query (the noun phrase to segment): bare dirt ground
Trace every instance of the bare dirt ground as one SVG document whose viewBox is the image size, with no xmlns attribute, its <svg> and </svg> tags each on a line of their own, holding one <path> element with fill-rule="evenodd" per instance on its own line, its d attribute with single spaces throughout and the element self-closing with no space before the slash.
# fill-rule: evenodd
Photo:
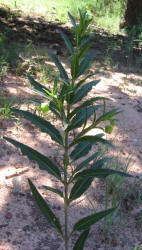
<svg viewBox="0 0 142 250">
<path fill-rule="evenodd" d="M 56 180 L 45 172 L 39 171 L 38 167 L 35 163 L 30 161 L 18 150 L 4 140 L 3 135 L 17 140 L 32 147 L 51 158 L 55 162 L 62 163 L 62 151 L 51 139 L 30 123 L 23 119 L 17 121 L 10 119 L 0 121 L 0 158 L 1 156 L 0 166 L 0 250 L 52 250 L 56 249 L 63 250 L 64 247 L 60 238 L 55 231 L 51 228 L 41 214 L 33 199 L 27 182 L 27 178 L 31 178 L 34 183 L 50 206 L 59 218 L 62 224 L 64 224 L 63 209 L 63 203 L 61 199 L 41 188 L 42 185 L 48 185 L 52 187 L 62 187 Z M 118 157 L 121 168 L 123 170 L 129 156 L 131 156 L 128 172 L 135 176 L 141 176 L 142 172 L 142 76 L 136 73 L 136 67 L 131 73 L 127 74 L 115 70 L 111 71 L 109 67 L 100 67 L 98 72 L 94 78 L 101 80 L 99 84 L 91 91 L 90 96 L 98 95 L 110 98 L 107 105 L 108 110 L 113 107 L 118 107 L 124 111 L 117 116 L 119 120 L 112 134 L 106 137 L 111 139 L 116 147 L 114 152 L 109 151 L 108 155 Z M 142 189 L 141 180 L 127 195 L 127 191 L 134 186 L 135 180 L 130 180 L 126 179 L 124 182 L 123 192 L 125 197 L 122 203 L 122 216 L 121 221 L 119 213 L 114 219 L 113 224 L 108 228 L 108 232 L 104 232 L 104 222 L 102 221 L 93 226 L 88 239 L 85 245 L 85 250 L 127 250 L 142 249 L 142 205 L 141 201 Z M 104 209 L 105 197 L 105 183 L 96 179 L 93 183 L 88 193 L 75 202 L 70 210 L 70 224 L 71 226 L 80 218 L 97 211 Z M 0 83 L 0 96 L 11 97 L 16 98 L 17 102 L 26 98 L 31 98 L 28 88 L 28 84 L 24 76 L 23 78 L 9 73 Z M 97 47 L 101 52 L 101 59 L 106 46 L 103 38 L 102 40 L 103 47 L 97 42 Z M 72 248 L 78 234 L 75 234 L 72 239 L 70 249 Z M 21 105 L 21 108 L 29 109 L 30 107 L 26 105 Z M 57 122 L 50 117 L 51 122 L 58 126 Z M 110 193 L 109 201 L 111 207 L 112 195 Z M 91 71 L 97 70 L 93 65 Z M 55 38 L 54 40 L 54 49 L 55 47 Z M 61 57 L 63 61 L 66 59 Z M 57 52 L 61 51 L 58 48 Z"/>
</svg>

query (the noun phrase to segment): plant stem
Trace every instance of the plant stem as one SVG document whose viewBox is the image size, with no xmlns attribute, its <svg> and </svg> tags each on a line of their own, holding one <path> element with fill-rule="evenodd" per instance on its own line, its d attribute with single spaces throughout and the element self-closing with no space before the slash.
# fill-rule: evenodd
<svg viewBox="0 0 142 250">
<path fill-rule="evenodd" d="M 67 198 L 68 191 L 68 187 L 66 183 L 65 188 L 65 200 L 64 205 L 65 219 L 65 250 L 68 250 L 68 206 L 67 202 L 68 196 Z"/>
<path fill-rule="evenodd" d="M 67 172 L 68 160 L 69 162 L 68 157 L 68 133 L 66 130 L 65 135 L 65 146 L 64 161 L 64 185 L 65 193 L 64 202 L 64 206 L 65 222 L 65 250 L 68 250 L 68 185 Z"/>
</svg>

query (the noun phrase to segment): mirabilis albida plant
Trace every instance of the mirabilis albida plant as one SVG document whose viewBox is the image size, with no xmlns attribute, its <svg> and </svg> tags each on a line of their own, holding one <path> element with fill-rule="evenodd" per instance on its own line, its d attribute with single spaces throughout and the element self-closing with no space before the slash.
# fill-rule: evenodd
<svg viewBox="0 0 142 250">
<path fill-rule="evenodd" d="M 62 127 L 62 133 L 53 125 L 48 121 L 30 112 L 16 109 L 12 109 L 13 113 L 22 115 L 26 119 L 30 121 L 41 129 L 41 131 L 47 133 L 57 144 L 61 145 L 64 151 L 62 166 L 58 167 L 53 161 L 32 148 L 12 139 L 5 137 L 6 140 L 21 149 L 22 153 L 32 160 L 36 161 L 41 170 L 45 170 L 63 184 L 64 188 L 63 192 L 59 189 L 55 189 L 48 186 L 44 186 L 46 190 L 50 191 L 55 193 L 63 199 L 64 207 L 64 230 L 62 227 L 60 221 L 53 212 L 36 188 L 30 179 L 28 181 L 34 197 L 41 211 L 47 220 L 58 232 L 65 243 L 65 250 L 69 250 L 69 241 L 74 232 L 79 231 L 80 235 L 73 248 L 75 250 L 82 250 L 92 225 L 104 217 L 113 212 L 117 208 L 113 208 L 90 215 L 76 222 L 72 229 L 69 228 L 68 213 L 68 209 L 72 202 L 81 196 L 90 186 L 94 178 L 104 178 L 110 175 L 115 174 L 123 176 L 130 177 L 128 174 L 121 172 L 105 168 L 104 165 L 108 159 L 105 157 L 100 157 L 100 150 L 93 152 L 86 158 L 93 145 L 97 143 L 103 144 L 111 146 L 111 143 L 103 138 L 103 133 L 95 135 L 86 134 L 91 130 L 99 127 L 107 133 L 111 133 L 115 121 L 115 117 L 119 112 L 116 108 L 106 113 L 106 98 L 94 96 L 84 101 L 81 101 L 99 81 L 95 80 L 89 81 L 93 74 L 83 75 L 88 69 L 94 57 L 93 53 L 86 54 L 90 46 L 91 48 L 93 35 L 90 26 L 91 20 L 85 11 L 79 11 L 80 15 L 80 21 L 78 25 L 69 12 L 69 17 L 73 25 L 73 29 L 75 36 L 75 47 L 64 33 L 60 31 L 70 55 L 69 57 L 71 68 L 70 72 L 71 78 L 57 57 L 52 52 L 50 55 L 59 71 L 60 77 L 55 77 L 53 89 L 52 92 L 44 86 L 37 82 L 28 74 L 28 78 L 35 91 L 49 102 L 49 108 L 60 122 Z M 76 163 L 78 159 L 86 156 L 85 160 L 79 163 Z M 92 115 L 91 124 L 87 122 Z M 107 121 L 105 128 L 102 126 Z M 100 115 L 97 114 L 98 110 Z M 92 165 L 89 164 L 93 161 Z"/>
</svg>

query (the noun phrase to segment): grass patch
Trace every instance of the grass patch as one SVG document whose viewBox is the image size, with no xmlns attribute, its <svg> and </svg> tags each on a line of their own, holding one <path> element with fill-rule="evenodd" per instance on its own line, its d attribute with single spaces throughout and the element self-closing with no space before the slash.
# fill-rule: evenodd
<svg viewBox="0 0 142 250">
<path fill-rule="evenodd" d="M 14 1 L 8 0 L 1 0 L 1 4 L 7 5 L 10 8 L 19 9 L 25 13 L 28 14 L 38 14 L 44 16 L 46 20 L 54 20 L 59 21 L 63 23 L 68 21 L 67 11 L 68 12 L 69 12 L 78 19 L 78 9 L 81 8 L 86 8 L 87 11 L 90 16 L 92 16 L 94 22 L 97 26 L 105 28 L 112 32 L 118 32 L 119 30 L 119 24 L 121 19 L 124 14 L 125 8 L 125 1 L 115 1 L 93 0 L 95 1 L 87 0 L 81 0 L 83 1 L 75 0 L 57 0 L 53 1 L 47 0 L 31 0 L 29 5 L 29 0 L 12 0 Z"/>
</svg>

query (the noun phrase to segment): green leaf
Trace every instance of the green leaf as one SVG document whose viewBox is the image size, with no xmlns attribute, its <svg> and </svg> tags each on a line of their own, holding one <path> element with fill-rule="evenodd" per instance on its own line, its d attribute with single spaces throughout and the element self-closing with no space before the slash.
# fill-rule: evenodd
<svg viewBox="0 0 142 250">
<path fill-rule="evenodd" d="M 75 43 L 76 47 L 79 47 L 80 46 L 81 36 L 81 32 L 80 25 L 77 25 L 75 33 Z"/>
<path fill-rule="evenodd" d="M 88 75 L 84 78 L 85 79 L 80 80 L 76 85 L 77 88 L 81 86 L 83 84 L 84 84 L 87 79 L 95 75 L 96 75 L 96 73 L 92 73 Z"/>
<path fill-rule="evenodd" d="M 90 226 L 91 226 L 106 216 L 111 213 L 115 211 L 116 208 L 111 208 L 113 209 L 110 209 L 96 213 L 92 215 L 86 217 L 80 220 L 75 224 L 73 228 L 73 232 L 77 231 L 86 230 L 90 228 Z"/>
<path fill-rule="evenodd" d="M 71 75 L 74 81 L 75 77 L 76 78 L 78 71 L 78 67 L 79 63 L 78 56 L 79 55 L 75 54 L 72 56 L 71 67 Z"/>
<path fill-rule="evenodd" d="M 85 73 L 85 72 L 90 66 L 92 62 L 93 56 L 94 58 L 94 53 L 91 53 L 85 56 L 85 57 L 81 62 L 79 66 L 78 71 L 77 77 L 78 77 L 84 73 Z"/>
<path fill-rule="evenodd" d="M 69 198 L 70 202 L 80 197 L 90 186 L 94 178 L 92 177 L 90 178 L 86 178 L 88 179 L 84 178 L 86 179 L 79 178 L 72 188 L 71 191 L 70 196 Z"/>
<path fill-rule="evenodd" d="M 68 15 L 72 23 L 72 24 L 76 30 L 77 26 L 74 18 L 68 11 Z"/>
<path fill-rule="evenodd" d="M 91 136 L 84 136 L 74 140 L 69 146 L 70 147 L 74 146 L 75 144 L 82 143 L 91 143 L 93 144 L 99 142 L 101 143 L 112 147 L 112 144 L 108 141 L 102 138 L 101 137 L 105 134 L 97 134 L 99 135 Z"/>
<path fill-rule="evenodd" d="M 58 219 L 49 207 L 43 198 L 38 191 L 34 185 L 31 181 L 32 180 L 28 179 L 29 184 L 33 195 L 35 200 L 37 203 L 42 213 L 45 217 L 51 226 L 52 226 L 57 229 L 57 230 L 60 234 L 62 237 L 63 235 L 60 223 Z"/>
<path fill-rule="evenodd" d="M 104 178 L 108 176 L 109 175 L 115 174 L 120 176 L 127 177 L 133 177 L 133 176 L 126 173 L 120 171 L 116 171 L 111 169 L 99 169 L 101 168 L 93 169 L 92 167 L 86 170 L 83 170 L 83 171 L 76 174 L 73 178 L 74 180 L 80 178 L 94 177 L 99 178 Z"/>
<path fill-rule="evenodd" d="M 54 94 L 51 92 L 47 90 L 44 91 L 51 97 L 52 100 L 54 98 Z"/>
<path fill-rule="evenodd" d="M 32 122 L 32 124 L 36 125 L 37 126 L 41 129 L 41 131 L 50 135 L 52 139 L 53 140 L 57 142 L 62 145 L 63 145 L 63 141 L 62 137 L 57 129 L 49 122 L 39 117 L 38 116 L 27 111 L 20 110 L 16 109 L 11 109 L 13 113 L 22 115 L 26 119 Z"/>
<path fill-rule="evenodd" d="M 82 40 L 81 41 L 80 47 L 82 48 L 83 47 L 89 43 L 90 45 L 90 41 L 94 39 L 95 35 L 95 33 L 91 33 L 90 35 L 86 37 Z M 92 43 L 92 42 L 91 41 L 91 43 Z"/>
<path fill-rule="evenodd" d="M 94 102 L 99 101 L 104 101 L 105 98 L 101 97 L 95 97 L 97 98 L 92 98 L 86 101 L 82 104 L 77 107 L 69 114 L 68 119 L 71 119 L 81 108 L 91 106 Z M 102 105 L 98 105 L 98 108 L 104 106 Z"/>
<path fill-rule="evenodd" d="M 105 158 L 100 159 L 93 163 L 90 167 L 91 168 L 96 169 L 104 167 L 102 166 L 110 159 L 107 157 L 103 157 Z"/>
<path fill-rule="evenodd" d="M 62 64 L 61 64 L 56 56 L 55 54 L 54 56 L 54 54 L 50 52 L 50 55 L 51 57 L 58 69 L 59 70 L 61 79 L 63 79 L 68 85 L 69 83 L 69 79 L 67 73 L 64 68 Z"/>
<path fill-rule="evenodd" d="M 71 124 L 68 129 L 68 130 L 78 128 L 82 126 L 83 123 L 84 125 L 86 118 L 87 120 L 94 114 L 94 110 L 97 110 L 100 106 L 101 105 L 97 105 L 95 106 L 91 106 L 87 108 L 86 107 L 80 108 L 80 110 L 78 112 L 73 118 L 71 122 Z"/>
<path fill-rule="evenodd" d="M 108 125 L 106 125 L 105 128 L 105 132 L 109 134 L 111 134 L 113 130 L 113 127 Z"/>
<path fill-rule="evenodd" d="M 83 157 L 88 154 L 91 149 L 92 145 L 93 144 L 87 143 L 81 143 L 77 145 L 73 150 L 70 155 L 71 161 L 74 161 L 82 157 Z"/>
<path fill-rule="evenodd" d="M 74 104 L 78 102 L 83 99 L 83 98 L 87 96 L 87 94 L 91 91 L 92 87 L 96 85 L 99 81 L 100 80 L 95 80 L 93 81 L 92 81 L 88 83 L 87 83 L 81 87 L 79 89 L 75 94 L 72 104 Z"/>
<path fill-rule="evenodd" d="M 80 197 L 90 186 L 92 182 L 94 179 L 94 177 L 90 177 L 88 178 L 87 174 L 86 177 L 77 179 L 76 183 L 74 185 L 71 190 L 70 196 L 69 200 L 70 198 L 71 201 L 76 199 Z M 89 169 L 98 169 L 102 168 L 104 164 L 105 164 L 108 159 L 107 157 L 104 158 L 97 161 L 89 167 L 91 168 Z"/>
<path fill-rule="evenodd" d="M 80 170 L 84 167 L 88 165 L 90 161 L 91 161 L 99 157 L 100 156 L 100 152 L 97 152 L 93 154 L 85 160 L 78 165 L 77 166 L 75 169 L 74 173 L 78 172 Z"/>
<path fill-rule="evenodd" d="M 115 116 L 121 112 L 119 109 L 112 109 L 111 111 L 107 112 L 101 116 L 97 119 L 95 124 L 98 124 L 103 121 L 107 121 L 111 119 L 111 118 Z"/>
<path fill-rule="evenodd" d="M 61 31 L 63 30 L 59 30 L 60 33 L 65 42 L 66 46 L 72 56 L 73 52 L 74 54 L 74 49 L 70 41 L 66 35 Z"/>
<path fill-rule="evenodd" d="M 58 90 L 58 76 L 56 75 L 54 79 L 53 93 L 53 95 L 56 95 Z"/>
<path fill-rule="evenodd" d="M 70 91 L 74 91 L 73 90 L 71 86 L 68 86 L 64 84 L 61 89 L 59 97 L 60 101 L 61 99 L 63 104 L 64 99 Z"/>
<path fill-rule="evenodd" d="M 83 231 L 80 235 L 77 241 L 76 242 L 74 247 L 73 250 L 83 250 L 84 249 L 84 245 L 87 238 L 89 234 L 89 230 L 91 229 L 86 229 L 88 230 Z"/>
<path fill-rule="evenodd" d="M 79 59 L 81 60 L 84 56 L 88 50 L 93 44 L 93 42 L 91 42 L 89 43 L 82 48 L 79 53 Z"/>
<path fill-rule="evenodd" d="M 39 166 L 39 167 L 41 170 L 45 170 L 50 174 L 54 176 L 61 181 L 61 175 L 60 171 L 55 163 L 54 163 L 48 158 L 37 151 L 33 149 L 32 148 L 27 146 L 12 139 L 5 137 L 4 138 L 4 139 L 11 143 L 18 148 L 20 148 L 23 154 L 27 156 L 30 160 L 32 160 L 36 161 Z"/>
<path fill-rule="evenodd" d="M 33 79 L 33 77 L 32 77 L 28 74 L 27 73 L 27 77 L 31 84 L 37 91 L 42 92 L 46 97 L 47 95 L 45 93 L 44 89 L 48 90 L 49 91 L 49 89 L 48 89 L 43 85 L 42 85 Z"/>
<path fill-rule="evenodd" d="M 79 27 L 80 25 L 81 33 L 82 37 L 83 37 L 85 33 L 90 33 L 89 29 L 87 29 L 89 25 L 92 20 L 93 19 L 89 19 L 88 16 L 88 15 L 85 10 L 83 13 L 81 9 L 80 11 L 80 22 Z"/>
<path fill-rule="evenodd" d="M 113 127 L 116 123 L 116 120 L 115 119 L 111 119 L 113 120 L 110 120 L 110 123 Z"/>
<path fill-rule="evenodd" d="M 61 120 L 61 117 L 58 111 L 58 108 L 56 104 L 54 103 L 56 102 L 51 101 L 49 105 L 49 109 L 54 113 L 57 118 Z"/>
<path fill-rule="evenodd" d="M 57 194 L 62 198 L 63 198 L 63 192 L 58 189 L 55 189 L 51 187 L 43 185 L 42 187 L 47 190 L 48 190 Z"/>
<path fill-rule="evenodd" d="M 46 99 L 49 100 L 50 100 L 49 94 L 48 96 L 44 90 L 44 92 L 37 90 L 33 88 L 29 88 L 29 90 L 30 90 L 34 93 L 41 96 Z"/>
</svg>

